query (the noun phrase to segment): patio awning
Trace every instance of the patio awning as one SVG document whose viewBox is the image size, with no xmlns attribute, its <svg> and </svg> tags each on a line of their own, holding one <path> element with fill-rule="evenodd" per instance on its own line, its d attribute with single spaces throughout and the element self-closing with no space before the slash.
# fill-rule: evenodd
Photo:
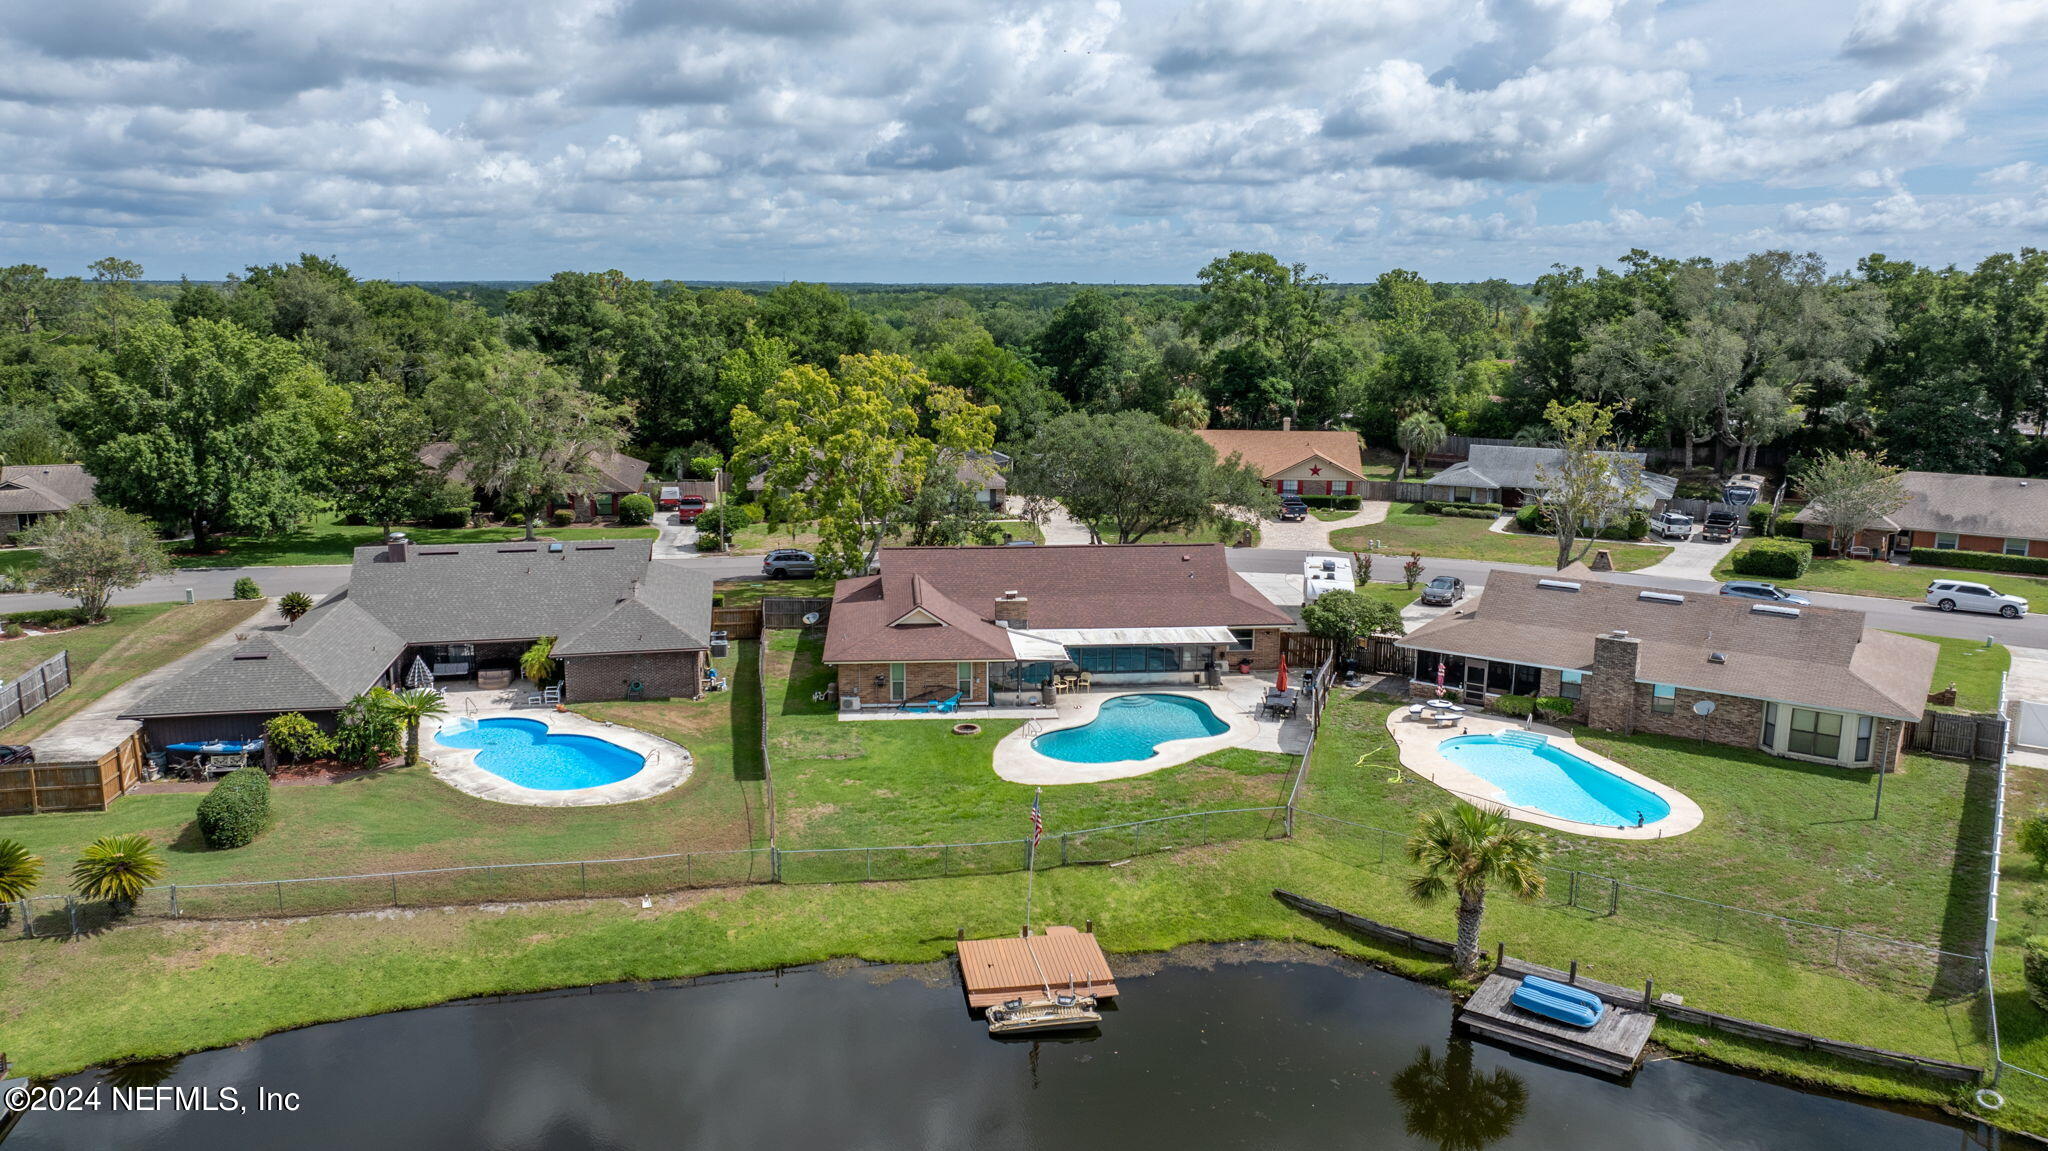
<svg viewBox="0 0 2048 1151">
<path fill-rule="evenodd" d="M 1022 662 L 1054 661 L 1061 662 L 1069 660 L 1069 653 L 1061 643 L 1043 634 L 1026 630 L 1010 629 L 1009 638 L 1015 658 Z"/>
<path fill-rule="evenodd" d="M 1236 642 L 1230 630 L 1226 627 L 1135 627 L 1131 628 L 1033 629 L 1032 634 L 1066 646 L 1140 646 L 1185 645 L 1228 646 Z"/>
</svg>

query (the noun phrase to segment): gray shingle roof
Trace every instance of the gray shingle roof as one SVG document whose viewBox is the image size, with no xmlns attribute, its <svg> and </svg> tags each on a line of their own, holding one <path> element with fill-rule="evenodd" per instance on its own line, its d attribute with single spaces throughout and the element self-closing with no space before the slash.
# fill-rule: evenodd
<svg viewBox="0 0 2048 1151">
<path fill-rule="evenodd" d="M 1455 464 L 1423 483 L 1433 487 L 1472 487 L 1539 491 L 1548 486 L 1539 479 L 1539 472 L 1558 466 L 1563 456 L 1562 448 L 1473 445 L 1467 460 Z M 1643 473 L 1645 492 L 1638 505 L 1648 509 L 1656 500 L 1672 498 L 1676 488 L 1676 478 L 1647 471 Z M 1645 453 L 1601 453 L 1634 461 L 1639 467 L 1647 464 Z"/>
<path fill-rule="evenodd" d="M 175 679 L 148 695 L 124 714 L 128 718 L 283 711 L 319 711 L 336 709 L 374 684 L 402 653 L 405 642 L 344 595 L 330 598 L 287 630 L 259 632 L 232 652 Z"/>
<path fill-rule="evenodd" d="M 2002 538 L 2048 539 L 2048 480 L 2010 477 L 1905 471 L 1899 476 L 1911 499 L 1905 507 L 1870 526 L 1887 530 L 1900 529 Z M 1794 518 L 1800 523 L 1820 523 L 1819 508 L 1811 503 Z"/>
<path fill-rule="evenodd" d="M 0 513 L 51 513 L 65 510 L 92 497 L 96 480 L 79 464 L 54 464 L 50 465 L 23 465 L 0 467 Z"/>
<path fill-rule="evenodd" d="M 559 637 L 553 651 L 558 656 L 685 650 L 707 647 L 712 599 L 711 581 L 705 575 L 669 564 L 649 563 L 642 581 L 625 598 Z"/>
</svg>

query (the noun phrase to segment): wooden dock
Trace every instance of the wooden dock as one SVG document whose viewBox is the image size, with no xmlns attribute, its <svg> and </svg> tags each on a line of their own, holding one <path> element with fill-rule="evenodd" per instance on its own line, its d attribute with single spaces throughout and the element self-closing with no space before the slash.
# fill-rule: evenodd
<svg viewBox="0 0 2048 1151">
<path fill-rule="evenodd" d="M 977 1009 L 1000 1004 L 1012 998 L 1042 998 L 1048 984 L 1056 994 L 1070 990 L 1105 1000 L 1118 995 L 1108 963 L 1094 935 L 1066 926 L 1049 926 L 1043 935 L 980 940 L 963 940 L 956 946 L 969 1005 Z"/>
<path fill-rule="evenodd" d="M 1637 1007 L 1624 1007 L 1609 999 L 1602 1019 L 1590 1029 L 1575 1028 L 1515 1007 L 1509 1000 L 1519 984 L 1519 977 L 1491 974 L 1460 1010 L 1458 1021 L 1474 1032 L 1503 1043 L 1581 1067 L 1620 1077 L 1632 1073 L 1650 1036 L 1656 1016 Z"/>
</svg>

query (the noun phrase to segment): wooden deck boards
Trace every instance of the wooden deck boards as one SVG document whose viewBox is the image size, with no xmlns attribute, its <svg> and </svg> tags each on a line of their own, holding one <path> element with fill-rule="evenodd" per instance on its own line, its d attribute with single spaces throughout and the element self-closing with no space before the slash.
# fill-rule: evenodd
<svg viewBox="0 0 2048 1151">
<path fill-rule="evenodd" d="M 1520 980 L 1492 974 L 1466 1002 L 1459 1017 L 1461 1023 L 1482 1034 L 1562 1060 L 1615 1075 L 1626 1075 L 1636 1064 L 1655 1024 L 1652 1013 L 1608 1003 L 1606 1013 L 1592 1029 L 1582 1029 L 1563 1024 L 1513 1006 L 1509 1001 Z"/>
<path fill-rule="evenodd" d="M 1018 997 L 1041 997 L 1048 983 L 1056 993 L 1066 992 L 1070 984 L 1076 992 L 1107 1000 L 1118 995 L 1108 963 L 1094 935 L 1063 926 L 1052 926 L 1041 936 L 962 941 L 956 946 L 970 1006 L 982 1009 Z"/>
</svg>

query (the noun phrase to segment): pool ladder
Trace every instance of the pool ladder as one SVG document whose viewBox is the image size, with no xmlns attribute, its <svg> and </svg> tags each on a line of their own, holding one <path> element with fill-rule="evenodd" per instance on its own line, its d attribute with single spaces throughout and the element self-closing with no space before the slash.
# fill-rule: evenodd
<svg viewBox="0 0 2048 1151">
<path fill-rule="evenodd" d="M 1549 742 L 1548 737 L 1543 734 L 1513 729 L 1508 729 L 1496 734 L 1495 738 L 1498 743 L 1533 749 L 1545 747 Z"/>
</svg>

